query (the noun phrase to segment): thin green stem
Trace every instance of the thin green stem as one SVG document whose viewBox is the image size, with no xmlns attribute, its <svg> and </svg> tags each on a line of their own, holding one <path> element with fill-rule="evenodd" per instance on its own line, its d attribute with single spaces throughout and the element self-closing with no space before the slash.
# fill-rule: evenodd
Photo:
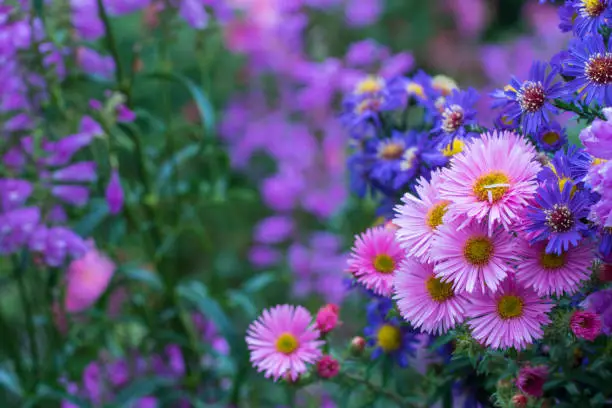
<svg viewBox="0 0 612 408">
<path fill-rule="evenodd" d="M 371 382 L 364 378 L 354 375 L 347 373 L 341 373 L 336 377 L 339 381 L 350 382 L 362 385 L 366 387 L 375 394 L 384 396 L 386 398 L 394 402 L 397 406 L 402 407 L 415 407 L 414 405 L 407 402 L 399 395 L 391 391 L 389 391 Z"/>
<path fill-rule="evenodd" d="M 119 54 L 117 44 L 115 40 L 109 18 L 105 8 L 102 0 L 97 0 L 98 13 L 101 20 L 105 29 L 105 38 L 107 46 L 115 63 L 116 71 L 115 69 L 116 80 L 120 88 L 123 86 L 124 74 L 123 66 Z"/>
</svg>

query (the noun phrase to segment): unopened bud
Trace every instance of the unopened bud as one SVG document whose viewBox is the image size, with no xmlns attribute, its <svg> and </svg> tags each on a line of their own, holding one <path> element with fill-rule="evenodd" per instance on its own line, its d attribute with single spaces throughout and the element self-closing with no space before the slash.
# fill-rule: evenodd
<svg viewBox="0 0 612 408">
<path fill-rule="evenodd" d="M 333 330 L 339 323 L 338 317 L 339 311 L 339 307 L 334 304 L 327 304 L 320 309 L 317 314 L 316 319 L 316 325 L 317 329 L 322 333 L 320 334 L 325 334 Z"/>
<path fill-rule="evenodd" d="M 366 345 L 366 341 L 363 337 L 359 336 L 355 336 L 351 341 L 351 352 L 355 355 L 360 355 L 364 350 Z"/>
<path fill-rule="evenodd" d="M 528 400 L 526 396 L 522 394 L 517 394 L 512 397 L 511 401 L 512 401 L 514 407 L 519 408 L 525 408 L 527 405 Z"/>
</svg>

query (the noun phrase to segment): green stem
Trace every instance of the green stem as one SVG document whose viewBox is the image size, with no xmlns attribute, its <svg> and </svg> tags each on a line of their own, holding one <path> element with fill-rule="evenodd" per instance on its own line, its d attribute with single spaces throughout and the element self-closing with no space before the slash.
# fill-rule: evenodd
<svg viewBox="0 0 612 408">
<path fill-rule="evenodd" d="M 401 396 L 393 392 L 387 390 L 369 381 L 364 378 L 350 374 L 341 372 L 336 378 L 340 381 L 351 382 L 363 385 L 375 394 L 384 396 L 386 398 L 394 402 L 397 406 L 402 407 L 414 407 L 414 405 L 404 401 Z"/>
<path fill-rule="evenodd" d="M 25 270 L 23 263 L 17 256 L 12 256 L 13 269 L 13 273 L 18 286 L 19 294 L 25 316 L 25 323 L 29 341 L 30 349 L 33 361 L 34 383 L 38 382 L 40 371 L 40 361 L 34 324 L 34 316 L 30 301 L 29 301 L 26 288 L 23 277 Z"/>
<path fill-rule="evenodd" d="M 100 18 L 104 26 L 106 35 L 105 36 L 106 43 L 108 48 L 115 63 L 116 70 L 115 72 L 116 76 L 116 80 L 120 88 L 123 86 L 124 74 L 123 67 L 120 58 L 116 42 L 113 33 L 109 19 L 102 0 L 97 0 L 97 4 L 98 12 Z"/>
</svg>

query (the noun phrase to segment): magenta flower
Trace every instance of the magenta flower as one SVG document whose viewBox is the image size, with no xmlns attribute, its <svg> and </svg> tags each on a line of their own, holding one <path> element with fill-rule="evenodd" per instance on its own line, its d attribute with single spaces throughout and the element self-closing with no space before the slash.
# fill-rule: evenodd
<svg viewBox="0 0 612 408">
<path fill-rule="evenodd" d="M 521 239 L 517 247 L 518 260 L 516 264 L 517 269 L 516 276 L 517 280 L 525 286 L 533 288 L 539 296 L 562 295 L 563 293 L 572 294 L 580 289 L 582 282 L 589 279 L 591 273 L 589 269 L 593 260 L 593 245 L 585 240 L 576 247 L 571 247 L 566 251 L 559 254 L 553 253 L 546 253 L 546 242 L 538 242 L 531 245 L 527 240 Z"/>
<path fill-rule="evenodd" d="M 306 309 L 300 306 L 280 305 L 270 309 L 264 310 L 261 316 L 248 327 L 246 341 L 251 354 L 250 360 L 255 368 L 259 371 L 263 371 L 266 378 L 272 377 L 275 381 L 286 375 L 293 380 L 297 380 L 299 375 L 307 371 L 307 364 L 315 363 L 320 357 L 323 341 L 317 340 L 319 333 L 311 323 L 313 317 Z"/>
<path fill-rule="evenodd" d="M 352 253 L 348 263 L 348 269 L 354 275 L 358 282 L 378 295 L 390 297 L 392 293 L 392 288 L 393 276 L 405 256 L 405 252 L 396 240 L 394 230 L 382 227 L 375 227 L 368 230 L 356 238 Z"/>
<path fill-rule="evenodd" d="M 328 355 L 324 355 L 317 363 L 316 368 L 317 366 L 317 372 L 320 377 L 327 379 L 335 377 L 339 372 L 340 366 L 339 361 Z"/>
<path fill-rule="evenodd" d="M 396 273 L 394 281 L 395 299 L 401 315 L 415 327 L 432 334 L 442 334 L 453 328 L 465 319 L 465 307 L 468 299 L 462 295 L 454 292 L 452 282 L 443 282 L 434 275 L 434 269 L 432 264 L 418 262 L 412 258 L 407 258 Z"/>
<path fill-rule="evenodd" d="M 333 330 L 339 323 L 339 307 L 334 304 L 327 304 L 320 309 L 317 314 L 316 319 L 316 326 L 319 331 L 323 334 L 327 333 Z"/>
<path fill-rule="evenodd" d="M 407 192 L 402 199 L 403 204 L 395 207 L 396 216 L 393 221 L 399 228 L 396 233 L 396 237 L 399 243 L 406 251 L 407 256 L 413 256 L 425 262 L 429 261 L 432 241 L 437 228 L 443 224 L 443 218 L 446 213 L 449 201 L 441 200 L 439 196 L 439 186 L 442 174 L 438 171 L 433 171 L 429 183 L 425 178 L 420 178 L 415 188 L 417 196 Z"/>
<path fill-rule="evenodd" d="M 450 169 L 444 170 L 440 190 L 440 199 L 451 201 L 448 210 L 449 219 L 463 219 L 462 228 L 473 219 L 486 222 L 490 234 L 498 224 L 508 230 L 520 218 L 522 211 L 533 197 L 537 188 L 537 175 L 542 166 L 536 161 L 536 149 L 523 138 L 511 132 L 506 131 L 481 134 L 481 138 L 475 138 L 470 141 L 462 152 L 453 156 Z"/>
<path fill-rule="evenodd" d="M 542 326 L 549 324 L 550 320 L 548 314 L 552 308 L 553 304 L 537 296 L 536 292 L 529 288 L 523 287 L 511 278 L 507 278 L 494 293 L 490 292 L 486 294 L 475 294 L 470 298 L 471 302 L 466 307 L 467 316 L 471 318 L 469 322 L 473 337 L 486 346 L 496 349 L 513 347 L 517 349 L 523 349 L 534 341 L 543 337 L 543 331 Z"/>
<path fill-rule="evenodd" d="M 92 306 L 107 288 L 115 271 L 115 265 L 111 260 L 94 248 L 89 250 L 82 258 L 72 261 L 68 268 L 66 276 L 66 288 L 65 307 L 66 311 L 74 313 L 83 311 Z"/>
<path fill-rule="evenodd" d="M 486 224 L 474 222 L 462 229 L 457 230 L 457 223 L 441 225 L 433 241 L 431 252 L 431 260 L 435 262 L 434 271 L 436 276 L 444 281 L 452 281 L 454 291 L 471 293 L 476 290 L 484 293 L 497 290 L 498 285 L 512 270 L 511 263 L 515 259 L 514 246 L 512 236 L 502 229 L 497 229 L 489 236 Z"/>
<path fill-rule="evenodd" d="M 597 336 L 601 333 L 602 325 L 601 317 L 596 313 L 585 311 L 575 311 L 570 318 L 570 328 L 576 337 L 585 339 L 589 341 L 594 341 Z"/>
<path fill-rule="evenodd" d="M 544 366 L 538 366 L 534 367 L 526 366 L 520 369 L 516 382 L 516 386 L 524 393 L 533 397 L 538 398 L 543 395 L 543 388 L 548 376 L 548 369 Z"/>
<path fill-rule="evenodd" d="M 117 169 L 113 169 L 111 175 L 106 191 L 106 200 L 110 213 L 114 215 L 120 212 L 123 206 L 124 202 L 124 195 L 123 190 L 121 184 L 120 177 Z"/>
</svg>

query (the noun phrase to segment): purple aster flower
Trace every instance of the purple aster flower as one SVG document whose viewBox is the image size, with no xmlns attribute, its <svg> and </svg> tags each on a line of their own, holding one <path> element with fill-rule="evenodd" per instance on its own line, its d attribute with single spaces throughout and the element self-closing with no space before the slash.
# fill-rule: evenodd
<svg viewBox="0 0 612 408">
<path fill-rule="evenodd" d="M 522 82 L 513 77 L 509 85 L 505 87 L 503 91 L 495 91 L 491 96 L 501 100 L 494 104 L 494 107 L 502 107 L 503 111 L 511 121 L 519 119 L 524 131 L 533 135 L 539 127 L 549 123 L 549 116 L 558 112 L 550 102 L 564 94 L 562 82 L 555 82 L 555 78 L 558 74 L 557 69 L 551 67 L 547 74 L 548 64 L 537 61 L 533 63 L 527 80 Z"/>
<path fill-rule="evenodd" d="M 389 85 L 390 91 L 400 100 L 402 105 L 406 105 L 407 101 L 414 101 L 425 108 L 428 118 L 439 113 L 435 106 L 436 101 L 442 94 L 434 89 L 432 78 L 420 69 L 413 77 L 409 78 L 400 77 L 393 80 Z"/>
<path fill-rule="evenodd" d="M 29 237 L 36 228 L 40 220 L 40 209 L 36 207 L 25 207 L 5 212 L 0 215 L 0 254 L 9 254 L 15 252 L 28 242 Z"/>
<path fill-rule="evenodd" d="M 66 257 L 79 258 L 83 256 L 89 249 L 84 240 L 71 230 L 63 227 L 54 227 L 48 228 L 42 225 L 38 225 L 29 236 L 28 243 L 30 250 L 41 253 L 45 261 L 48 265 L 56 267 L 62 265 Z"/>
<path fill-rule="evenodd" d="M 538 188 L 535 199 L 536 205 L 526 208 L 527 217 L 526 224 L 526 229 L 532 242 L 547 241 L 546 252 L 560 254 L 571 246 L 577 246 L 589 229 L 583 221 L 589 214 L 591 203 L 589 194 L 584 191 L 575 191 L 573 183 L 566 183 L 562 188 L 557 184 L 546 183 Z"/>
<path fill-rule="evenodd" d="M 600 227 L 599 229 L 598 227 L 599 245 L 598 250 L 601 257 L 606 258 L 612 256 L 612 228 L 606 228 Z"/>
<path fill-rule="evenodd" d="M 592 166 L 585 181 L 590 186 L 592 191 L 600 195 L 599 200 L 593 205 L 592 210 L 591 219 L 600 225 L 606 228 L 612 228 L 612 161 L 606 161 L 606 162 Z"/>
<path fill-rule="evenodd" d="M 612 18 L 612 6 L 609 0 L 579 0 L 573 2 L 574 12 L 575 12 L 574 29 L 577 37 L 584 37 L 590 34 L 597 35 L 600 28 L 607 25 L 610 18 Z"/>
<path fill-rule="evenodd" d="M 367 39 L 362 41 L 356 42 L 351 44 L 345 56 L 345 59 L 348 64 L 354 67 L 366 67 L 371 65 L 376 62 L 388 57 L 389 53 L 387 48 L 379 44 L 375 40 Z"/>
<path fill-rule="evenodd" d="M 540 149 L 547 152 L 556 152 L 567 144 L 567 135 L 565 130 L 557 121 L 551 121 L 550 123 L 541 127 L 534 136 L 535 142 Z"/>
<path fill-rule="evenodd" d="M 124 195 L 123 190 L 121 184 L 120 177 L 119 173 L 117 169 L 113 169 L 111 175 L 106 191 L 106 200 L 109 210 L 110 214 L 118 214 L 121 210 L 123 206 L 124 200 Z"/>
<path fill-rule="evenodd" d="M 364 330 L 369 346 L 374 347 L 371 358 L 376 359 L 385 354 L 391 356 L 401 368 L 408 366 L 409 357 L 415 357 L 416 347 L 419 342 L 419 337 L 407 325 L 403 325 L 399 319 L 395 317 L 389 318 L 387 316 L 392 307 L 392 302 L 388 299 L 379 298 L 369 303 L 367 310 L 367 317 L 368 325 Z"/>
<path fill-rule="evenodd" d="M 254 236 L 255 241 L 265 244 L 273 244 L 281 242 L 287 239 L 293 231 L 294 227 L 293 221 L 290 217 L 279 215 L 266 218 L 260 221 L 258 225 L 255 227 Z"/>
<path fill-rule="evenodd" d="M 612 335 L 612 289 L 603 289 L 605 290 L 600 290 L 591 294 L 583 301 L 582 305 L 587 311 L 601 315 L 602 332 L 607 335 Z"/>
<path fill-rule="evenodd" d="M 586 104 L 590 104 L 594 100 L 608 104 L 612 104 L 612 41 L 607 48 L 601 35 L 591 35 L 581 39 L 575 39 L 570 45 L 568 57 L 563 63 L 563 74 L 574 78 L 565 85 L 568 92 L 578 92 L 579 96 Z"/>
<path fill-rule="evenodd" d="M 440 108 L 440 115 L 437 119 L 434 127 L 432 133 L 437 135 L 438 140 L 441 145 L 445 146 L 456 138 L 464 139 L 468 133 L 466 126 L 476 124 L 476 114 L 475 105 L 478 101 L 479 95 L 474 89 L 471 88 L 465 91 L 453 90 L 450 96 L 446 97 L 444 103 Z"/>
<path fill-rule="evenodd" d="M 251 247 L 248 256 L 249 261 L 254 267 L 259 268 L 264 268 L 272 266 L 278 263 L 281 259 L 281 255 L 280 251 L 270 247 L 266 246 L 258 246 L 260 245 Z"/>
<path fill-rule="evenodd" d="M 595 119 L 591 125 L 581 131 L 580 135 L 580 139 L 584 146 L 586 151 L 595 157 L 608 160 L 612 159 L 612 108 L 604 108 L 603 110 L 606 120 Z"/>
<path fill-rule="evenodd" d="M 578 16 L 576 10 L 574 6 L 574 0 L 568 0 L 558 8 L 558 13 L 560 21 L 559 24 L 559 29 L 563 32 L 568 32 L 572 31 L 574 27 L 574 23 Z"/>
</svg>

